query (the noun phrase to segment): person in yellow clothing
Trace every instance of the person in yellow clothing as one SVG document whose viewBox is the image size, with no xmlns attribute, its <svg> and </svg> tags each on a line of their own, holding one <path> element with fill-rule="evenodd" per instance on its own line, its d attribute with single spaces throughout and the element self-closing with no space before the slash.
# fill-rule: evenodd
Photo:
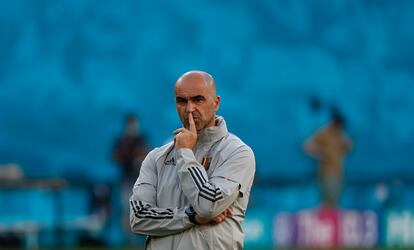
<svg viewBox="0 0 414 250">
<path fill-rule="evenodd" d="M 322 199 L 322 205 L 325 207 L 329 207 L 333 208 L 337 207 L 337 204 L 342 191 L 343 183 L 343 170 L 344 160 L 346 156 L 350 151 L 352 147 L 352 143 L 351 141 L 344 131 L 344 120 L 341 114 L 335 109 L 332 111 L 332 121 L 327 125 L 317 131 L 309 138 L 305 141 L 304 148 L 305 152 L 318 160 L 319 164 L 319 182 Z"/>
</svg>

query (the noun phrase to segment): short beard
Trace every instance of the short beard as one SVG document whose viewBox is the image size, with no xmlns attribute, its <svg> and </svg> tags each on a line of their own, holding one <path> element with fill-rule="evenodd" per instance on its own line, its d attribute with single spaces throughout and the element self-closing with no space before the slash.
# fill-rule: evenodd
<svg viewBox="0 0 414 250">
<path fill-rule="evenodd" d="M 196 130 L 199 131 L 203 129 L 208 128 L 206 127 L 211 125 L 209 124 L 214 124 L 211 126 L 214 126 L 215 125 L 215 120 L 216 118 L 214 113 L 210 119 L 209 119 L 204 123 L 202 128 Z M 214 122 L 212 122 L 213 120 Z"/>
</svg>

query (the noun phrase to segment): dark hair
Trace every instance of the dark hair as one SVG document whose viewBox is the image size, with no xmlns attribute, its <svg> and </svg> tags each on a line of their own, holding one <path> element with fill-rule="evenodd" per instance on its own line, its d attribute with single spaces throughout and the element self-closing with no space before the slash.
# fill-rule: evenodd
<svg viewBox="0 0 414 250">
<path fill-rule="evenodd" d="M 126 115 L 125 113 L 124 120 L 127 124 L 128 123 L 132 121 L 138 120 L 138 118 L 136 114 L 132 113 L 127 113 Z"/>
<path fill-rule="evenodd" d="M 338 126 L 344 127 L 346 122 L 344 117 L 340 111 L 337 107 L 333 107 L 331 111 L 332 119 L 335 125 L 340 125 Z"/>
</svg>

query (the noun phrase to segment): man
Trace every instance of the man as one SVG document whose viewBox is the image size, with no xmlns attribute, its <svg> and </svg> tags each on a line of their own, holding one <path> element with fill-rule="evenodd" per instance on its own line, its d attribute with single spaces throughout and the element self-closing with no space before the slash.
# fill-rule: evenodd
<svg viewBox="0 0 414 250">
<path fill-rule="evenodd" d="M 343 162 L 346 155 L 351 149 L 352 145 L 350 140 L 344 132 L 343 133 L 344 120 L 341 114 L 335 109 L 332 110 L 332 122 L 318 131 L 306 141 L 304 146 L 305 152 L 319 160 L 319 174 L 320 188 L 322 196 L 322 206 L 328 208 L 336 208 L 342 190 L 343 176 Z"/>
<path fill-rule="evenodd" d="M 151 151 L 142 164 L 140 175 L 134 186 L 130 202 L 130 215 L 131 229 L 135 232 L 149 236 L 146 245 L 146 249 L 243 249 L 243 230 L 241 226 L 246 210 L 255 171 L 255 162 L 252 150 L 237 137 L 227 131 L 226 123 L 222 117 L 216 115 L 220 102 L 220 97 L 216 95 L 216 87 L 215 80 L 208 73 L 200 71 L 190 71 L 181 76 L 175 84 L 175 94 L 176 108 L 182 123 L 183 127 L 174 131 L 175 136 L 174 141 Z"/>
<path fill-rule="evenodd" d="M 113 158 L 119 165 L 122 169 L 122 178 L 127 181 L 129 181 L 129 185 L 131 185 L 130 179 L 132 179 L 132 185 L 136 180 L 139 173 L 139 169 L 137 169 L 137 163 L 139 167 L 143 160 L 148 153 L 146 140 L 143 134 L 141 134 L 139 121 L 136 115 L 132 114 L 128 114 L 125 118 L 125 122 L 123 130 L 121 135 L 116 139 L 113 150 Z"/>
<path fill-rule="evenodd" d="M 121 177 L 122 205 L 123 203 L 122 212 L 122 223 L 126 232 L 129 232 L 128 236 L 128 240 L 132 242 L 133 240 L 132 234 L 129 228 L 129 210 L 128 201 L 131 195 L 131 187 L 137 179 L 139 172 L 139 168 L 136 166 L 140 166 L 145 157 L 148 153 L 148 148 L 145 137 L 141 132 L 139 120 L 135 114 L 127 114 L 125 117 L 124 125 L 122 133 L 116 140 L 113 149 L 113 159 L 118 164 L 121 169 Z"/>
</svg>

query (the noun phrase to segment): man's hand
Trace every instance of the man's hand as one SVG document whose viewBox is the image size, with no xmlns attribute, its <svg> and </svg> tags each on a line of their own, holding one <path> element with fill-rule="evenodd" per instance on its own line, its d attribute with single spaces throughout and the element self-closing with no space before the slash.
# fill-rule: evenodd
<svg viewBox="0 0 414 250">
<path fill-rule="evenodd" d="M 222 222 L 228 217 L 232 216 L 232 212 L 230 208 L 227 208 L 224 212 L 211 219 L 209 219 L 201 218 L 200 216 L 196 215 L 195 217 L 195 221 L 199 224 L 205 224 L 209 223 L 214 225 Z"/>
<path fill-rule="evenodd" d="M 177 148 L 185 148 L 194 149 L 196 145 L 197 141 L 197 132 L 194 120 L 193 121 L 193 117 L 191 111 L 188 115 L 189 125 L 189 129 L 184 128 L 180 128 L 174 131 L 175 136 L 174 140 L 176 149 Z"/>
</svg>

